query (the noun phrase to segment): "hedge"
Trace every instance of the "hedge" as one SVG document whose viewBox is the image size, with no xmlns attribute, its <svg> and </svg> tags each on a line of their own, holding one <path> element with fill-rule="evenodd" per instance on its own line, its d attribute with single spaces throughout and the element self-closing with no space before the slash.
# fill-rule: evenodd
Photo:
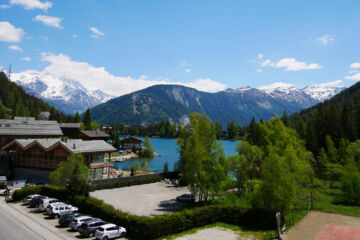
<svg viewBox="0 0 360 240">
<path fill-rule="evenodd" d="M 178 212 L 152 216 L 138 216 L 116 209 L 111 205 L 105 203 L 101 200 L 91 197 L 77 196 L 72 200 L 71 204 L 79 207 L 79 211 L 125 227 L 128 234 L 132 237 L 143 239 L 152 239 L 177 233 L 193 228 L 199 227 L 217 222 L 222 222 L 230 224 L 254 227 L 265 229 L 275 229 L 274 214 L 260 209 L 248 209 L 235 206 L 209 205 L 201 206 L 183 210 Z M 15 191 L 13 199 L 16 201 L 21 199 L 28 194 L 37 193 L 58 198 L 63 201 L 70 199 L 62 188 L 47 185 L 43 186 L 31 187 Z"/>
<path fill-rule="evenodd" d="M 160 182 L 163 178 L 160 176 L 153 176 L 155 177 L 144 179 L 138 179 L 123 181 L 108 183 L 95 185 L 91 185 L 90 187 L 90 191 L 100 190 L 105 189 L 110 189 L 124 187 L 138 185 L 146 184 L 151 183 Z"/>
</svg>

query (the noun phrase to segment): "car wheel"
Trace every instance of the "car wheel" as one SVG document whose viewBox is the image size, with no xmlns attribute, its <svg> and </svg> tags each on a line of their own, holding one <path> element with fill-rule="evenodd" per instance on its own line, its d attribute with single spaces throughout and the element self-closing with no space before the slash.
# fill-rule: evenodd
<svg viewBox="0 0 360 240">
<path fill-rule="evenodd" d="M 88 235 L 88 237 L 92 238 L 93 236 L 94 238 L 94 233 L 90 232 Z"/>
<path fill-rule="evenodd" d="M 104 240 L 108 240 L 108 237 L 106 236 L 102 239 Z"/>
<path fill-rule="evenodd" d="M 60 216 L 61 215 L 57 214 L 56 213 L 55 218 L 59 219 L 57 218 L 60 218 Z"/>
<path fill-rule="evenodd" d="M 120 237 L 122 238 L 125 237 L 126 233 L 124 232 L 123 232 Z"/>
</svg>

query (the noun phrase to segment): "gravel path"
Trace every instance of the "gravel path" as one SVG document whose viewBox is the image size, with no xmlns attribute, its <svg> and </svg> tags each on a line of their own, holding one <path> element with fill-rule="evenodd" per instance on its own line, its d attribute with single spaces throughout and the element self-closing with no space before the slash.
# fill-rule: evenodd
<svg viewBox="0 0 360 240">
<path fill-rule="evenodd" d="M 337 214 L 324 213 L 320 212 L 312 211 L 303 219 L 297 224 L 293 227 L 290 230 L 285 236 L 284 234 L 284 240 L 315 240 L 320 233 L 325 229 L 328 224 L 337 224 L 351 227 L 360 228 L 360 218 L 348 216 Z M 338 239 L 333 239 L 336 240 Z"/>
<path fill-rule="evenodd" d="M 243 236 L 238 232 L 236 232 L 232 230 L 219 227 L 215 227 L 213 228 L 203 229 L 196 232 L 196 233 L 183 236 L 175 239 L 176 240 L 255 240 L 256 238 L 252 236 Z"/>
<path fill-rule="evenodd" d="M 188 187 L 177 187 L 161 182 L 153 183 L 113 189 L 100 190 L 90 193 L 92 196 L 101 199 L 105 202 L 123 211 L 138 215 L 148 216 L 154 214 L 163 214 L 167 212 L 173 212 L 183 208 L 185 204 L 176 201 L 176 197 L 185 193 L 189 193 Z"/>
</svg>

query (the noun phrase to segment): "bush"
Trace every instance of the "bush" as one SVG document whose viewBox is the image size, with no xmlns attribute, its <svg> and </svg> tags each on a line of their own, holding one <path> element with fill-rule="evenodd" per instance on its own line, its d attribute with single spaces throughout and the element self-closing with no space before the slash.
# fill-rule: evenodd
<svg viewBox="0 0 360 240">
<path fill-rule="evenodd" d="M 343 192 L 343 196 L 345 201 L 351 203 L 359 204 L 360 202 L 360 175 L 358 172 L 354 171 L 346 171 L 348 172 L 342 176 L 341 181 L 341 188 Z"/>
<path fill-rule="evenodd" d="M 91 185 L 90 187 L 90 191 L 94 191 L 104 189 L 109 189 L 125 187 L 130 186 L 146 184 L 151 183 L 160 182 L 162 179 L 162 177 L 157 175 L 156 176 L 149 178 L 137 179 L 133 179 L 125 181 L 121 181 L 103 184 L 95 185 Z"/>
<path fill-rule="evenodd" d="M 81 213 L 87 214 L 125 227 L 130 237 L 141 239 L 153 239 L 181 232 L 192 228 L 199 227 L 217 222 L 222 222 L 230 224 L 270 229 L 275 229 L 275 222 L 274 213 L 259 209 L 248 209 L 235 206 L 211 205 L 200 206 L 189 209 L 185 209 L 179 212 L 160 215 L 150 217 L 146 216 L 138 216 L 123 212 L 115 208 L 111 205 L 105 203 L 101 200 L 91 197 L 77 196 L 72 200 L 66 194 L 64 188 L 48 185 L 40 186 L 30 187 L 15 191 L 14 196 L 15 201 L 20 200 L 27 195 L 37 193 L 51 197 L 55 197 L 63 201 L 67 199 L 75 206 L 78 206 Z"/>
</svg>

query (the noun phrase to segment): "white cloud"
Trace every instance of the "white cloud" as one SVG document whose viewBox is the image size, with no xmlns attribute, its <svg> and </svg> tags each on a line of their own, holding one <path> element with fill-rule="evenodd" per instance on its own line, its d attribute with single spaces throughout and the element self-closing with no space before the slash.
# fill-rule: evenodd
<svg viewBox="0 0 360 240">
<path fill-rule="evenodd" d="M 225 90 L 227 86 L 219 82 L 214 81 L 208 78 L 204 79 L 197 79 L 193 82 L 184 84 L 180 83 L 177 83 L 188 87 L 191 87 L 201 91 L 210 92 L 215 92 L 223 90 Z M 176 82 L 175 84 L 177 84 Z"/>
<path fill-rule="evenodd" d="M 258 54 L 258 59 L 260 60 L 265 56 L 261 53 Z"/>
<path fill-rule="evenodd" d="M 3 4 L 1 5 L 0 6 L 1 9 L 5 9 L 10 8 L 10 5 Z"/>
<path fill-rule="evenodd" d="M 334 41 L 334 37 L 332 35 L 326 34 L 318 38 L 316 38 L 316 41 L 322 43 L 320 44 L 327 45 L 329 43 L 333 42 Z"/>
<path fill-rule="evenodd" d="M 76 34 L 72 34 L 73 39 L 74 38 L 77 38 L 77 35 Z"/>
<path fill-rule="evenodd" d="M 261 67 L 270 66 L 270 67 L 281 68 L 285 68 L 285 71 L 296 71 L 303 70 L 320 69 L 321 67 L 320 65 L 316 63 L 308 64 L 307 63 L 298 61 L 294 58 L 282 58 L 284 59 L 280 59 L 278 62 L 274 62 L 269 59 L 267 59 L 261 63 L 260 64 Z"/>
<path fill-rule="evenodd" d="M 360 73 L 356 73 L 354 74 L 349 76 L 345 76 L 345 79 L 351 80 L 360 81 Z"/>
<path fill-rule="evenodd" d="M 21 60 L 26 61 L 31 61 L 31 58 L 29 57 L 22 57 Z"/>
<path fill-rule="evenodd" d="M 23 49 L 16 45 L 11 45 L 10 44 L 9 49 L 16 51 L 23 52 Z"/>
<path fill-rule="evenodd" d="M 350 74 L 358 73 L 360 71 L 356 70 L 351 70 L 347 72 Z"/>
<path fill-rule="evenodd" d="M 64 28 L 61 26 L 61 22 L 63 19 L 58 17 L 43 15 L 38 15 L 32 20 L 35 21 L 39 21 L 43 23 L 48 26 L 57 28 L 62 29 Z"/>
<path fill-rule="evenodd" d="M 318 84 L 314 84 L 311 86 L 327 87 L 342 87 L 343 80 L 342 82 L 342 80 L 334 80 L 336 81 L 329 82 Z"/>
<path fill-rule="evenodd" d="M 260 73 L 262 72 L 262 69 L 257 69 L 257 72 Z"/>
<path fill-rule="evenodd" d="M 351 68 L 355 69 L 360 68 L 360 62 L 355 62 L 351 64 L 350 67 Z"/>
<path fill-rule="evenodd" d="M 294 71 L 305 70 L 318 69 L 322 67 L 320 65 L 316 63 L 308 64 L 304 62 L 300 62 L 298 61 L 294 58 L 284 58 L 280 60 L 279 60 L 277 64 L 276 65 L 277 68 L 285 68 L 286 71 Z"/>
<path fill-rule="evenodd" d="M 8 22 L 0 22 L 0 41 L 7 42 L 20 42 L 25 34 L 24 32 L 21 28 L 17 28 L 10 23 Z"/>
<path fill-rule="evenodd" d="M 274 64 L 271 60 L 268 59 L 263 62 L 261 64 L 262 67 L 269 66 L 273 66 L 271 67 L 275 66 L 275 62 Z"/>
<path fill-rule="evenodd" d="M 91 27 L 89 28 L 92 33 L 90 36 L 93 38 L 98 39 L 101 37 L 99 36 L 103 36 L 106 34 L 100 31 L 100 30 L 95 27 Z"/>
<path fill-rule="evenodd" d="M 186 68 L 185 71 L 186 73 L 190 73 L 192 70 L 190 68 Z"/>
<path fill-rule="evenodd" d="M 52 7 L 52 2 L 46 1 L 47 2 L 42 2 L 38 0 L 11 0 L 10 3 L 12 5 L 20 5 L 24 7 L 25 9 L 29 10 L 34 9 L 38 9 L 46 11 L 50 8 Z"/>
<path fill-rule="evenodd" d="M 41 40 L 48 41 L 50 39 L 46 36 L 40 36 L 39 39 Z"/>
<path fill-rule="evenodd" d="M 206 79 L 196 79 L 195 81 L 188 83 L 176 82 L 164 78 L 150 79 L 145 75 L 135 78 L 128 76 L 116 76 L 106 71 L 104 67 L 96 67 L 88 63 L 73 61 L 69 56 L 62 54 L 42 53 L 41 60 L 50 64 L 41 72 L 51 74 L 59 78 L 64 78 L 74 80 L 79 82 L 90 90 L 101 90 L 110 94 L 118 96 L 140 90 L 153 85 L 160 84 L 177 84 L 195 88 L 202 91 L 214 92 L 226 89 L 226 85 L 212 80 L 208 78 Z"/>
</svg>

